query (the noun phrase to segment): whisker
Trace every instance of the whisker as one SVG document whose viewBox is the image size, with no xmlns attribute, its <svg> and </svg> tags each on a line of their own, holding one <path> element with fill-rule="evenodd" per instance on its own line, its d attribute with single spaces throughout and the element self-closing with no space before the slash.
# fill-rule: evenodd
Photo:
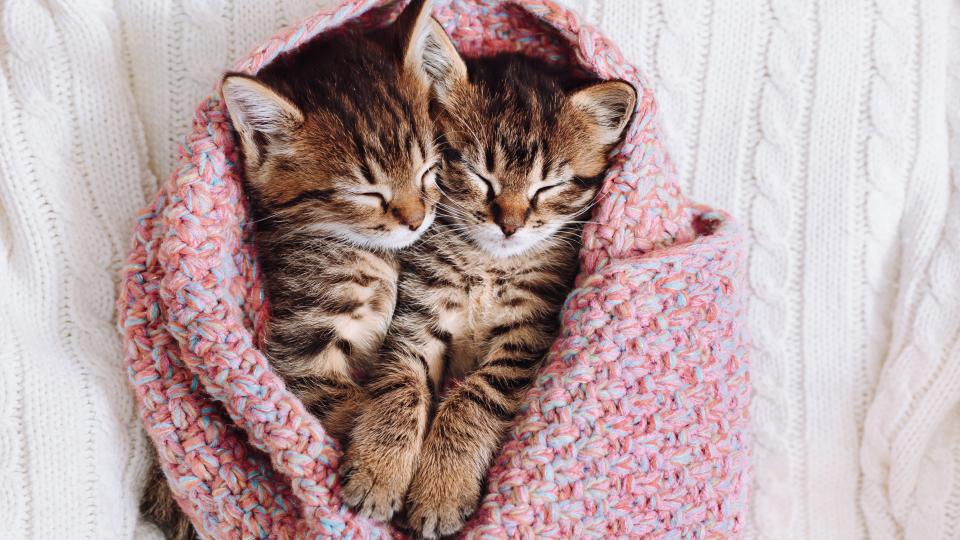
<svg viewBox="0 0 960 540">
<path fill-rule="evenodd" d="M 453 204 L 453 205 L 458 207 L 469 214 L 471 210 L 465 207 L 452 198 L 438 183 L 437 186 L 438 191 L 444 196 L 446 200 Z"/>
</svg>

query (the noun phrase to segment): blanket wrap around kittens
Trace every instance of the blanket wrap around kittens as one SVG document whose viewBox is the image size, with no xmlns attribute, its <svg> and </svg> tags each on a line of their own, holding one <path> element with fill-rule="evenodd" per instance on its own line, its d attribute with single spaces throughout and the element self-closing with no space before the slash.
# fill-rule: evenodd
<svg viewBox="0 0 960 540">
<path fill-rule="evenodd" d="M 637 86 L 641 97 L 637 112 L 607 177 L 591 224 L 584 231 L 580 276 L 562 314 L 562 329 L 491 471 L 482 504 L 461 535 L 480 538 L 725 538 L 742 536 L 750 474 L 748 421 L 749 379 L 744 315 L 741 236 L 728 215 L 690 203 L 680 191 L 654 117 L 656 106 L 649 85 L 610 42 L 573 13 L 547 0 L 436 0 L 434 12 L 465 56 L 520 50 L 559 62 L 571 62 L 603 78 L 620 78 Z M 268 312 L 250 239 L 251 230 L 237 166 L 237 149 L 218 90 L 198 107 L 192 128 L 181 148 L 180 167 L 138 218 L 131 254 L 123 271 L 118 308 L 129 371 L 142 418 L 176 496 L 201 533 L 210 538 L 400 537 L 392 527 L 355 516 L 338 500 L 338 446 L 275 375 L 255 346 Z M 252 73 L 282 52 L 343 24 L 381 25 L 401 7 L 387 0 L 354 0 L 329 8 L 275 36 L 238 63 L 237 70 Z"/>
</svg>

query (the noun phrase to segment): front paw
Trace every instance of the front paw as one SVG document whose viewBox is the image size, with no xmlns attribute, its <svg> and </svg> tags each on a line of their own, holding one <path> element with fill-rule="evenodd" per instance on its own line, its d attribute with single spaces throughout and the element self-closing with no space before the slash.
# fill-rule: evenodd
<svg viewBox="0 0 960 540">
<path fill-rule="evenodd" d="M 428 451 L 423 455 L 407 496 L 407 523 L 419 537 L 431 539 L 454 534 L 462 528 L 477 506 L 480 495 L 481 482 L 474 467 L 451 454 L 445 455 Z"/>
<path fill-rule="evenodd" d="M 347 451 L 340 469 L 342 500 L 356 511 L 359 515 L 381 521 L 389 521 L 402 506 L 404 496 L 413 475 L 413 456 L 400 452 L 371 447 L 356 446 Z"/>
</svg>

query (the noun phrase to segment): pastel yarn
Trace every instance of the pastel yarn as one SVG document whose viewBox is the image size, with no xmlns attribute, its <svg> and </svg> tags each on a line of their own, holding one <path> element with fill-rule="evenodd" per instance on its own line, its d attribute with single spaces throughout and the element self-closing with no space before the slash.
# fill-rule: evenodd
<svg viewBox="0 0 960 540">
<path fill-rule="evenodd" d="M 748 415 L 749 377 L 742 297 L 742 239 L 729 215 L 690 203 L 680 191 L 655 120 L 656 104 L 650 87 L 609 41 L 573 13 L 547 0 L 436 0 L 434 13 L 466 56 L 518 50 L 634 84 L 642 94 L 638 110 L 609 173 L 592 221 L 584 230 L 581 273 L 562 314 L 562 328 L 541 373 L 490 472 L 481 507 L 461 535 L 471 538 L 727 538 L 741 536 L 750 476 Z M 339 448 L 271 370 L 256 345 L 268 313 L 251 239 L 252 232 L 237 165 L 237 149 L 218 89 L 198 106 L 192 129 L 181 148 L 180 167 L 139 216 L 117 303 L 128 365 L 144 425 L 159 452 L 161 464 L 181 505 L 204 535 L 213 538 L 372 538 L 400 536 L 393 528 L 354 515 L 337 498 Z M 385 0 L 354 0 L 320 12 L 274 37 L 250 53 L 234 69 L 252 74 L 282 52 L 344 25 L 384 25 L 401 6 Z"/>
</svg>

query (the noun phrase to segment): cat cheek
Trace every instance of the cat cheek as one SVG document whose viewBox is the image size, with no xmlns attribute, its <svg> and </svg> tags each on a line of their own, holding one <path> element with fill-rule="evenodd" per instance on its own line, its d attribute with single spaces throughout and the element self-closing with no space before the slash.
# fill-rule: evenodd
<svg viewBox="0 0 960 540">
<path fill-rule="evenodd" d="M 435 185 L 425 190 L 425 197 L 432 207 L 434 205 L 441 200 L 441 193 L 439 189 Z"/>
</svg>

